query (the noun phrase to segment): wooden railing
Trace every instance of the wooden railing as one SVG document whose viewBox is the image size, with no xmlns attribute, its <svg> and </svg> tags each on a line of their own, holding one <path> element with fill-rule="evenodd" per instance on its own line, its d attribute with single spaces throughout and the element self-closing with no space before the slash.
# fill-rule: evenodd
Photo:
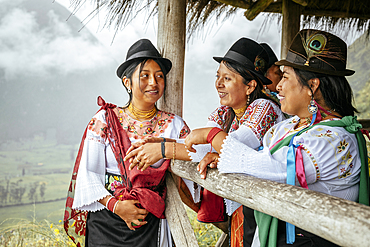
<svg viewBox="0 0 370 247">
<path fill-rule="evenodd" d="M 225 198 L 238 202 L 244 205 L 291 223 L 298 227 L 313 233 L 341 246 L 370 246 L 370 207 L 346 200 L 310 190 L 244 175 L 236 174 L 221 174 L 215 169 L 208 169 L 207 175 L 207 179 L 201 179 L 199 174 L 196 169 L 197 163 L 181 161 L 176 161 L 171 164 L 171 171 L 178 176 L 191 180 L 195 182 L 214 193 Z M 190 223 L 186 216 L 185 208 L 179 202 L 180 198 L 171 176 L 167 176 L 168 196 L 166 214 L 177 247 L 178 246 L 198 246 L 193 231 L 189 229 Z"/>
</svg>

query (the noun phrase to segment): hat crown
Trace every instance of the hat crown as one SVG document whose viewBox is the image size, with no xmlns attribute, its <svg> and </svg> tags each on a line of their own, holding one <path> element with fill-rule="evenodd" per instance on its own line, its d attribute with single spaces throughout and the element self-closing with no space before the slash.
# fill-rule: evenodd
<svg viewBox="0 0 370 247">
<path fill-rule="evenodd" d="M 145 54 L 151 56 L 158 57 L 162 57 L 158 51 L 155 47 L 151 42 L 150 40 L 146 39 L 140 39 L 131 46 L 128 51 L 126 56 L 126 60 L 127 60 L 144 55 Z"/>
<path fill-rule="evenodd" d="M 126 56 L 126 61 L 121 64 L 117 69 L 116 73 L 119 78 L 122 78 L 122 76 L 124 72 L 131 63 L 140 59 L 154 59 L 160 62 L 163 66 L 163 73 L 167 74 L 171 69 L 172 68 L 172 64 L 170 60 L 166 58 L 163 58 L 159 52 L 149 39 L 141 39 L 137 41 L 129 48 L 129 49 Z"/>
<path fill-rule="evenodd" d="M 267 52 L 256 42 L 250 39 L 243 37 L 236 41 L 230 48 L 227 52 L 224 57 L 214 57 L 214 61 L 215 60 L 220 63 L 222 61 L 236 63 L 246 68 L 250 72 L 256 76 L 261 80 L 263 84 L 267 85 L 273 83 L 263 75 L 267 72 L 267 66 L 269 62 L 269 58 Z"/>
<path fill-rule="evenodd" d="M 248 69 L 251 69 L 258 73 L 262 75 L 266 72 L 269 59 L 266 51 L 256 42 L 250 39 L 246 38 L 242 37 L 244 38 L 241 38 L 233 44 L 229 50 L 235 52 L 240 55 L 244 57 L 249 61 L 235 61 L 243 65 L 247 65 Z M 250 60 L 251 63 L 249 63 Z"/>
<path fill-rule="evenodd" d="M 347 53 L 347 45 L 342 39 L 330 33 L 323 31 L 311 29 L 305 29 L 298 32 L 291 44 L 287 54 L 286 60 L 279 61 L 276 65 L 285 65 L 308 71 L 331 75 L 343 76 L 352 75 L 354 71 L 346 69 Z"/>
</svg>

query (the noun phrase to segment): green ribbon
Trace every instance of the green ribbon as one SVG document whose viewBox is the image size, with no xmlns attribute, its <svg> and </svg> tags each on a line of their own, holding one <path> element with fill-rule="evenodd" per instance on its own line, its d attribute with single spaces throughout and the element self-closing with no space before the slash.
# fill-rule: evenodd
<svg viewBox="0 0 370 247">
<path fill-rule="evenodd" d="M 368 160 L 367 155 L 366 142 L 360 130 L 362 126 L 357 120 L 357 116 L 344 116 L 341 120 L 337 120 L 325 122 L 318 123 L 305 129 L 297 134 L 297 136 L 317 125 L 321 125 L 333 127 L 342 127 L 351 134 L 355 134 L 358 144 L 360 156 L 361 164 L 360 182 L 359 189 L 359 203 L 369 206 L 369 193 L 370 189 Z M 262 247 L 268 246 L 269 247 L 274 247 L 277 245 L 277 241 L 278 219 L 269 215 L 263 213 L 255 210 L 254 213 L 257 224 L 258 225 L 260 245 Z M 290 141 L 294 135 L 293 133 L 292 135 L 288 136 L 281 141 L 270 150 L 271 154 L 274 154 L 276 151 L 285 146 L 288 146 Z"/>
</svg>

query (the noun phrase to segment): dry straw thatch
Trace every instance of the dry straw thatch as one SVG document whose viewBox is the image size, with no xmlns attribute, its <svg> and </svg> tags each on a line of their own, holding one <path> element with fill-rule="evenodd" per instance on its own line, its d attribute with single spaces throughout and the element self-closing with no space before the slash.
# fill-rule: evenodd
<svg viewBox="0 0 370 247">
<path fill-rule="evenodd" d="M 318 27 L 324 30 L 343 29 L 351 31 L 355 31 L 366 32 L 368 37 L 370 33 L 370 0 L 291 0 L 301 5 L 302 21 L 302 27 Z M 270 13 L 267 17 L 271 19 L 276 18 L 278 22 L 282 16 L 277 14 L 282 12 L 282 0 L 221 0 L 217 1 L 211 0 L 187 0 L 187 13 L 188 25 L 187 30 L 189 37 L 195 32 L 201 30 L 210 21 L 223 21 L 235 14 L 239 10 L 244 9 L 246 18 L 252 20 L 259 12 Z M 97 15 L 103 9 L 107 10 L 104 27 L 113 27 L 117 31 L 124 27 L 143 10 L 148 11 L 148 19 L 157 14 L 158 0 L 91 0 L 96 6 L 95 10 L 84 20 L 87 21 Z M 88 1 L 86 0 L 69 0 L 75 12 Z"/>
</svg>

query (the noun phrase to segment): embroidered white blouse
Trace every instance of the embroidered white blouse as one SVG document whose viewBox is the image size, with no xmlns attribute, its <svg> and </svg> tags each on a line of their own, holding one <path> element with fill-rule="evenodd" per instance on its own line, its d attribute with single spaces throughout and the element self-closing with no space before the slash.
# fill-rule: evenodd
<svg viewBox="0 0 370 247">
<path fill-rule="evenodd" d="M 278 105 L 271 100 L 263 99 L 257 99 L 248 106 L 244 114 L 239 121 L 235 117 L 230 127 L 228 136 L 254 149 L 256 149 L 261 146 L 263 137 L 269 128 L 285 119 L 285 118 Z M 206 127 L 217 127 L 225 130 L 229 121 L 231 113 L 231 108 L 227 106 L 219 106 L 209 117 Z M 189 155 L 194 162 L 200 162 L 203 158 L 211 149 L 210 143 L 203 145 L 195 145 L 196 153 L 189 152 Z M 241 204 L 225 199 L 227 213 L 231 215 Z M 229 172 L 233 173 L 231 166 Z"/>
<path fill-rule="evenodd" d="M 302 153 L 306 178 L 309 189 L 335 196 L 353 201 L 358 201 L 359 184 L 361 165 L 357 142 L 355 135 L 347 132 L 344 128 L 316 125 L 311 129 L 302 133 L 300 136 L 295 137 L 294 144 L 302 144 L 303 148 Z M 287 131 L 295 134 L 294 126 L 298 124 L 299 118 L 295 116 L 280 123 L 272 127 L 266 134 L 263 139 L 263 150 L 257 151 L 230 135 L 226 139 L 222 147 L 220 158 L 218 164 L 218 170 L 222 173 L 242 173 L 286 184 L 287 146 L 281 148 L 271 155 L 269 150 L 276 142 L 284 136 Z M 298 181 L 296 178 L 296 185 L 300 186 Z"/>
<path fill-rule="evenodd" d="M 74 200 L 72 208 L 87 211 L 98 211 L 105 207 L 97 201 L 111 194 L 105 188 L 105 175 L 106 171 L 115 174 L 120 174 L 115 157 L 106 134 L 106 128 L 105 111 L 101 110 L 95 115 L 89 123 L 78 173 L 75 190 Z M 120 108 L 115 108 L 118 112 L 118 117 L 124 129 L 126 129 L 131 142 L 133 143 L 145 137 L 152 136 L 162 137 L 176 139 L 183 139 L 188 135 L 190 131 L 184 120 L 177 115 L 159 111 L 155 117 L 149 121 L 141 122 L 133 119 Z M 162 159 L 152 166 L 158 167 L 165 161 Z"/>
</svg>

